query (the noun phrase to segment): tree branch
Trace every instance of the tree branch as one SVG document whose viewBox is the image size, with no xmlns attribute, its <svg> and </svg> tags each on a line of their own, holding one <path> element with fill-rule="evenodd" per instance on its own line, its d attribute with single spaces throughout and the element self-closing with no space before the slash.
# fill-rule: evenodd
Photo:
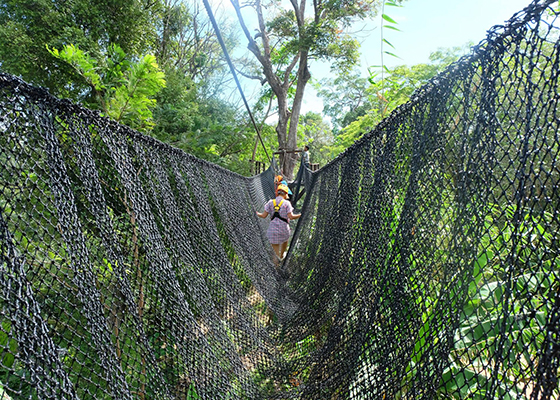
<svg viewBox="0 0 560 400">
<path fill-rule="evenodd" d="M 316 24 L 318 24 L 320 20 L 321 10 L 321 5 L 322 5 L 320 0 L 313 0 L 314 12 L 314 20 Z"/>
<path fill-rule="evenodd" d="M 266 28 L 266 26 L 263 15 L 261 1 L 257 0 L 255 4 L 255 9 L 257 13 L 258 23 L 259 23 L 260 37 L 263 44 L 263 48 L 265 55 L 265 59 L 270 59 L 271 52 L 270 51 L 270 44 L 268 34 Z"/>
<path fill-rule="evenodd" d="M 300 53 L 298 52 L 290 64 L 286 69 L 285 74 L 284 72 L 283 86 L 287 88 L 288 88 L 290 75 L 293 69 L 297 63 L 300 57 Z"/>
<path fill-rule="evenodd" d="M 269 102 L 268 103 L 268 107 L 266 112 L 261 123 L 261 128 L 264 125 L 266 120 L 269 116 L 269 115 L 272 105 L 273 96 L 270 96 Z"/>
<path fill-rule="evenodd" d="M 282 87 L 278 78 L 274 72 L 270 56 L 270 50 L 268 41 L 268 37 L 262 11 L 260 0 L 257 0 L 256 5 L 256 10 L 259 21 L 259 25 L 261 30 L 261 39 L 263 43 L 263 47 L 265 51 L 264 56 L 261 52 L 246 26 L 240 8 L 238 0 L 230 0 L 235 9 L 240 23 L 247 39 L 249 43 L 248 48 L 255 56 L 259 62 L 263 67 L 263 72 L 266 77 L 266 79 L 277 96 L 280 96 L 282 91 Z"/>
<path fill-rule="evenodd" d="M 266 81 L 266 78 L 261 77 L 263 76 L 251 75 L 246 73 L 240 70 L 236 67 L 235 68 L 236 72 L 245 77 L 249 79 L 255 80 L 259 80 L 262 86 Z"/>
<path fill-rule="evenodd" d="M 238 0 L 230 0 L 235 10 L 240 24 L 248 42 L 248 49 L 254 54 L 258 61 L 262 64 L 264 63 L 264 58 L 260 51 L 257 44 L 254 40 L 246 25 L 243 17 L 241 13 L 241 8 L 239 4 Z"/>
<path fill-rule="evenodd" d="M 298 26 L 302 26 L 303 25 L 303 21 L 300 14 L 300 8 L 297 3 L 297 0 L 290 0 L 291 3 L 294 9 L 295 14 Z"/>
<path fill-rule="evenodd" d="M 230 149 L 235 145 L 239 143 L 238 141 L 233 141 L 224 148 L 220 154 L 219 157 L 225 157 L 225 156 L 239 153 L 241 150 L 234 151 L 230 153 L 229 152 Z"/>
</svg>

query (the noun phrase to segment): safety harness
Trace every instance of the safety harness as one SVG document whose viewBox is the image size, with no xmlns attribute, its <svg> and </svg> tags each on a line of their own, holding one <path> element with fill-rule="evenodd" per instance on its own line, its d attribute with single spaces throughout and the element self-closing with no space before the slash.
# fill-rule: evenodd
<svg viewBox="0 0 560 400">
<path fill-rule="evenodd" d="M 288 221 L 287 219 L 280 216 L 279 212 L 284 200 L 283 198 L 278 205 L 276 203 L 276 199 L 273 199 L 273 204 L 275 212 L 271 218 L 271 221 L 275 219 L 276 218 L 278 218 L 286 223 L 288 223 Z"/>
</svg>

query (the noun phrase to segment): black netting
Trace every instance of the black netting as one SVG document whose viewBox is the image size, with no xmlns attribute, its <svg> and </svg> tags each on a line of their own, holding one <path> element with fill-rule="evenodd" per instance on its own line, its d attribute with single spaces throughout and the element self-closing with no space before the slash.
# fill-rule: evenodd
<svg viewBox="0 0 560 400">
<path fill-rule="evenodd" d="M 0 75 L 0 306 L 0 399 L 559 399 L 560 301 L 559 211 L 560 205 L 559 27 L 553 1 L 541 0 L 512 18 L 506 26 L 494 29 L 475 50 L 424 87 L 380 125 L 319 172 L 303 171 L 294 187 L 302 213 L 285 263 L 277 272 L 266 234 L 267 222 L 254 215 L 273 194 L 273 169 L 253 178 L 242 177 L 139 134 L 8 75 Z"/>
</svg>

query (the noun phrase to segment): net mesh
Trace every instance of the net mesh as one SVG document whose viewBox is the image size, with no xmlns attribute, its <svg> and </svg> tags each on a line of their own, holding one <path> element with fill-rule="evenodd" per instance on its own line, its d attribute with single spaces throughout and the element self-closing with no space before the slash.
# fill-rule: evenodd
<svg viewBox="0 0 560 400">
<path fill-rule="evenodd" d="M 266 234 L 268 222 L 254 215 L 273 194 L 273 169 L 249 179 L 187 154 L 9 76 L 0 74 L 0 399 L 559 399 L 560 325 L 559 186 L 559 33 L 554 1 L 536 1 L 502 27 L 491 29 L 487 39 L 423 88 L 372 131 L 318 172 L 301 171 L 301 213 L 285 263 L 277 270 Z"/>
</svg>

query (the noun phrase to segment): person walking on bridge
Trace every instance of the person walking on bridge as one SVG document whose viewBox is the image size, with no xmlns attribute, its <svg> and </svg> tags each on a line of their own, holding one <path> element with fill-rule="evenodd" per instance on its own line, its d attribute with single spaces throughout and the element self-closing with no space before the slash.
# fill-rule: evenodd
<svg viewBox="0 0 560 400">
<path fill-rule="evenodd" d="M 302 154 L 302 161 L 304 166 L 308 169 L 310 169 L 310 160 L 309 149 L 309 145 L 305 145 L 304 148 L 304 150 Z"/>
<path fill-rule="evenodd" d="M 279 259 L 275 259 L 275 264 L 278 265 L 278 260 L 282 260 L 286 251 L 290 233 L 289 221 L 299 219 L 302 214 L 294 214 L 292 205 L 288 199 L 289 188 L 284 184 L 278 185 L 278 194 L 275 199 L 272 199 L 267 202 L 262 213 L 257 211 L 257 216 L 261 218 L 265 218 L 270 214 L 272 217 L 267 232 L 267 237 Z"/>
</svg>

